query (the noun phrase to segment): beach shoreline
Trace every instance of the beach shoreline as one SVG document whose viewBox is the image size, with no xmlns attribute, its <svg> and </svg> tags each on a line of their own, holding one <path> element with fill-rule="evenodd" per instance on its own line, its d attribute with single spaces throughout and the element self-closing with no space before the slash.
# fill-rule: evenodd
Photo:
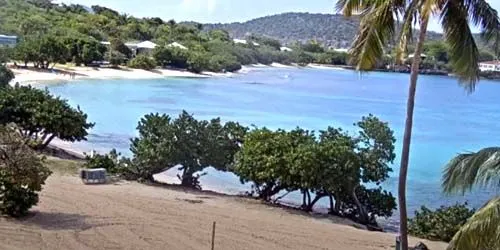
<svg viewBox="0 0 500 250">
<path fill-rule="evenodd" d="M 209 72 L 195 73 L 184 70 L 172 69 L 155 69 L 150 71 L 146 70 L 122 67 L 118 69 L 116 68 L 103 68 L 81 67 L 57 66 L 53 69 L 40 70 L 33 68 L 10 68 L 14 72 L 15 78 L 11 80 L 10 84 L 14 86 L 17 82 L 22 85 L 26 85 L 40 83 L 54 83 L 69 82 L 77 80 L 92 80 L 115 79 L 155 79 L 178 78 L 191 78 L 202 79 L 214 77 L 232 77 L 239 74 L 246 74 L 251 72 L 255 69 L 269 68 L 282 69 L 299 69 L 303 68 L 316 69 L 345 70 L 343 67 L 328 66 L 316 64 L 310 64 L 304 67 L 274 63 L 270 65 L 257 64 L 253 65 L 244 65 L 239 71 L 223 73 Z"/>
</svg>

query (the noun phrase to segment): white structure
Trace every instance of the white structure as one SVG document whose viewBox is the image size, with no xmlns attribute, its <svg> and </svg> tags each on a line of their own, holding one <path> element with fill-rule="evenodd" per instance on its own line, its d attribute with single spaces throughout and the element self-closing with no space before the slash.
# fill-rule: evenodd
<svg viewBox="0 0 500 250">
<path fill-rule="evenodd" d="M 286 52 L 292 52 L 293 50 L 293 49 L 286 47 L 280 47 L 280 50 Z"/>
<path fill-rule="evenodd" d="M 17 43 L 17 36 L 13 36 L 3 35 L 0 34 L 0 46 L 15 47 Z"/>
<path fill-rule="evenodd" d="M 479 63 L 479 67 L 480 71 L 491 71 L 500 72 L 500 61 L 489 61 L 485 62 L 481 62 Z"/>
<path fill-rule="evenodd" d="M 176 47 L 181 49 L 188 50 L 188 48 L 179 43 L 175 42 L 172 43 L 166 46 L 169 47 Z"/>
<path fill-rule="evenodd" d="M 337 52 L 346 53 L 350 52 L 349 51 L 349 49 L 345 48 L 334 48 L 333 50 Z"/>
<path fill-rule="evenodd" d="M 139 43 L 137 45 L 138 50 L 139 49 L 151 49 L 151 50 L 155 48 L 158 45 L 150 41 L 144 41 Z"/>
<path fill-rule="evenodd" d="M 427 55 L 422 53 L 423 54 L 420 54 L 421 59 L 423 60 L 427 58 Z M 414 57 L 414 54 L 412 54 L 407 57 L 411 59 Z"/>
<path fill-rule="evenodd" d="M 242 39 L 233 39 L 233 42 L 239 44 L 247 44 L 247 41 Z"/>
</svg>

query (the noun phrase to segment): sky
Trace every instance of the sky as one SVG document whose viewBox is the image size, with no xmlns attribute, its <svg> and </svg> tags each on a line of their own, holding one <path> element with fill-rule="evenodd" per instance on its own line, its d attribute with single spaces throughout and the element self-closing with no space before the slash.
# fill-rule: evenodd
<svg viewBox="0 0 500 250">
<path fill-rule="evenodd" d="M 65 3 L 76 3 L 88 6 L 95 5 L 99 5 L 111 8 L 123 13 L 139 17 L 160 17 L 166 20 L 173 19 L 177 21 L 194 21 L 202 23 L 211 23 L 242 22 L 259 17 L 287 12 L 299 12 L 322 13 L 334 14 L 336 0 L 311 0 L 307 1 L 303 0 L 61 0 Z M 500 0 L 487 0 L 495 9 L 500 10 Z M 442 31 L 435 20 L 430 25 L 429 29 L 435 31 Z"/>
</svg>

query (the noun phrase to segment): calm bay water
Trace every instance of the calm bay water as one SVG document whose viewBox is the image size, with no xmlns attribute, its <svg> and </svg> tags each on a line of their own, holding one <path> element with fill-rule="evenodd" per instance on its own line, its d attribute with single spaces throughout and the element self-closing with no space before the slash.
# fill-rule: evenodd
<svg viewBox="0 0 500 250">
<path fill-rule="evenodd" d="M 219 116 L 224 120 L 238 121 L 244 124 L 289 129 L 297 126 L 317 130 L 332 126 L 339 126 L 354 132 L 355 128 L 352 124 L 365 115 L 371 113 L 388 122 L 396 134 L 398 154 L 391 177 L 384 185 L 396 195 L 398 168 L 405 114 L 405 110 L 409 75 L 390 73 L 372 73 L 360 75 L 354 71 L 325 69 L 300 69 L 252 68 L 250 72 L 230 78 L 190 79 L 175 78 L 148 80 L 84 80 L 68 83 L 46 85 L 51 92 L 69 100 L 72 105 L 79 105 L 96 124 L 87 142 L 74 145 L 87 151 L 93 148 L 106 153 L 113 147 L 128 155 L 129 138 L 136 135 L 135 128 L 139 119 L 145 114 L 153 112 L 165 113 L 176 116 L 184 109 L 201 119 L 207 119 Z M 482 80 L 473 94 L 468 95 L 465 90 L 457 85 L 457 80 L 449 77 L 421 76 L 417 92 L 415 116 L 408 182 L 408 204 L 410 213 L 422 205 L 433 207 L 465 201 L 477 207 L 493 196 L 499 194 L 499 190 L 479 191 L 463 196 L 450 197 L 441 194 L 440 181 L 443 166 L 457 153 L 500 144 L 500 131 L 497 124 L 500 119 L 500 83 Z M 230 174 L 210 172 L 208 176 L 203 177 L 202 184 L 205 188 L 233 193 L 248 190 L 248 186 L 242 186 L 236 177 Z M 395 217 L 390 220 L 390 225 L 397 221 Z M 296 198 L 292 195 L 289 200 Z"/>
</svg>

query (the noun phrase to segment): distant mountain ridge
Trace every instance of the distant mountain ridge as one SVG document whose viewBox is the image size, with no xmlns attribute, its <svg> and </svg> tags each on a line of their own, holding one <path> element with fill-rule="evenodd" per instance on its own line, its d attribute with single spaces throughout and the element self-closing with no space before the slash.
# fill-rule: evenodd
<svg viewBox="0 0 500 250">
<path fill-rule="evenodd" d="M 320 14 L 291 12 L 286 13 L 257 18 L 246 22 L 239 22 L 224 24 L 204 24 L 204 30 L 222 29 L 227 30 L 233 38 L 244 38 L 251 34 L 267 36 L 279 40 L 286 45 L 297 41 L 304 42 L 314 39 L 328 47 L 341 48 L 348 48 L 353 40 L 358 30 L 359 24 L 359 18 L 355 17 L 347 18 L 338 14 Z M 433 40 L 441 39 L 442 35 L 435 32 L 429 32 L 428 39 Z"/>
</svg>

